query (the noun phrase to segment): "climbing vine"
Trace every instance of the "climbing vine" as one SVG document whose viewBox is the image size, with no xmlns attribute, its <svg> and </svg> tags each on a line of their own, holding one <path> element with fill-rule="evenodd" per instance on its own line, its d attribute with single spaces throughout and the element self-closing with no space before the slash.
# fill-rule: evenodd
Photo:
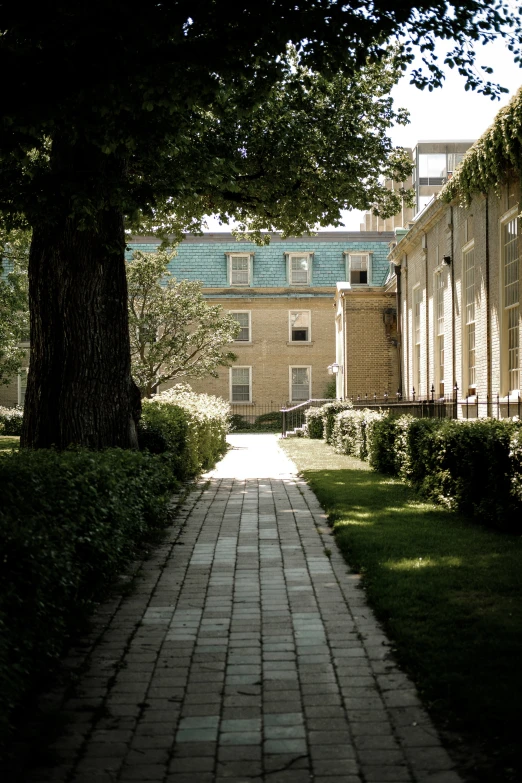
<svg viewBox="0 0 522 783">
<path fill-rule="evenodd" d="M 499 111 L 493 123 L 468 151 L 453 177 L 445 186 L 440 195 L 441 201 L 450 202 L 457 197 L 466 207 L 470 204 L 473 194 L 478 192 L 485 193 L 493 187 L 498 194 L 500 186 L 506 179 L 510 171 L 522 177 L 522 88 L 520 88 L 508 105 Z"/>
</svg>

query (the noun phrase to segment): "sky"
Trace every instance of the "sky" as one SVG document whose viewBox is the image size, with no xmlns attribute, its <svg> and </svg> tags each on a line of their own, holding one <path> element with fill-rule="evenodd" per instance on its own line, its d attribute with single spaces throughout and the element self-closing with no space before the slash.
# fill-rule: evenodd
<svg viewBox="0 0 522 783">
<path fill-rule="evenodd" d="M 406 126 L 397 126 L 391 130 L 390 135 L 396 146 L 413 147 L 418 141 L 455 140 L 477 139 L 492 122 L 499 109 L 506 105 L 513 95 L 522 84 L 522 69 L 513 62 L 513 56 L 501 40 L 480 48 L 477 54 L 478 64 L 492 66 L 495 75 L 488 77 L 510 90 L 500 101 L 493 101 L 489 98 L 471 91 L 465 91 L 463 78 L 447 68 L 444 86 L 431 92 L 420 90 L 408 83 L 411 77 L 407 73 L 392 91 L 395 107 L 405 107 L 410 112 L 410 124 Z M 353 210 L 343 213 L 344 226 L 340 228 L 325 228 L 320 230 L 359 231 L 363 213 Z M 230 231 L 232 226 L 220 226 L 216 219 L 207 218 L 208 231 Z"/>
</svg>

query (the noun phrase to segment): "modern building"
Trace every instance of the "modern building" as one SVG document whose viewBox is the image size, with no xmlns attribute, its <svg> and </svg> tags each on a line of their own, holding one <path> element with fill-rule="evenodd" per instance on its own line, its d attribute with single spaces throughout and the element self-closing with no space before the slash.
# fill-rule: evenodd
<svg viewBox="0 0 522 783">
<path fill-rule="evenodd" d="M 404 203 L 400 212 L 390 218 L 384 219 L 377 216 L 371 210 L 365 213 L 364 221 L 361 225 L 361 231 L 389 231 L 408 226 L 436 195 L 440 193 L 445 183 L 450 179 L 474 140 L 442 140 L 438 141 L 419 141 L 413 150 L 408 149 L 413 163 L 413 169 L 412 176 L 403 183 L 396 183 L 390 179 L 385 180 L 386 187 L 391 190 L 413 188 L 415 202 L 413 207 L 407 207 Z"/>
</svg>

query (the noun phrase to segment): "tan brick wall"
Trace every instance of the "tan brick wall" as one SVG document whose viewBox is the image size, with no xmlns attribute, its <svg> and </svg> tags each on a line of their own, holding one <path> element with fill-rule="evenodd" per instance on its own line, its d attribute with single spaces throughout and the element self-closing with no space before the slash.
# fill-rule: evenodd
<svg viewBox="0 0 522 783">
<path fill-rule="evenodd" d="M 368 395 L 382 397 L 384 393 L 395 394 L 399 384 L 397 348 L 391 342 L 397 337 L 395 321 L 387 326 L 384 321 L 385 310 L 392 310 L 395 314 L 396 300 L 394 293 L 387 294 L 381 291 L 347 291 L 344 298 L 345 358 L 345 396 L 352 397 Z"/>
<path fill-rule="evenodd" d="M 469 206 L 444 206 L 439 209 L 435 219 L 425 219 L 425 232 L 419 231 L 402 258 L 403 371 L 404 393 L 410 395 L 413 384 L 414 355 L 413 293 L 417 284 L 424 291 L 421 318 L 421 396 L 426 396 L 437 379 L 435 293 L 434 274 L 440 269 L 446 283 L 444 292 L 445 392 L 451 394 L 456 381 L 460 399 L 464 399 L 469 391 L 467 367 L 464 255 L 473 246 L 475 273 L 475 300 L 476 390 L 479 400 L 485 401 L 487 396 L 506 395 L 507 389 L 505 343 L 502 321 L 502 221 L 511 208 L 513 217 L 518 214 L 521 198 L 519 182 L 510 181 L 503 187 L 500 196 L 491 191 L 487 197 L 477 193 Z M 519 228 L 519 280 L 522 281 L 522 241 Z M 443 256 L 451 256 L 451 266 L 442 265 Z M 488 281 L 488 255 L 489 259 L 489 286 Z M 522 320 L 518 328 L 522 332 Z"/>
<path fill-rule="evenodd" d="M 236 342 L 230 346 L 238 358 L 235 366 L 252 366 L 252 402 L 257 405 L 266 405 L 273 403 L 278 406 L 289 401 L 289 366 L 311 366 L 312 396 L 323 397 L 329 379 L 327 366 L 335 361 L 335 325 L 333 303 L 334 291 L 326 292 L 322 288 L 322 294 L 327 293 L 326 297 L 301 296 L 296 298 L 287 295 L 273 298 L 247 298 L 235 300 L 209 299 L 210 304 L 218 303 L 227 311 L 251 310 L 251 344 Z M 291 343 L 289 339 L 289 312 L 295 310 L 311 310 L 311 344 Z M 218 378 L 187 379 L 194 390 L 220 396 L 228 400 L 230 396 L 229 368 L 218 368 Z"/>
</svg>

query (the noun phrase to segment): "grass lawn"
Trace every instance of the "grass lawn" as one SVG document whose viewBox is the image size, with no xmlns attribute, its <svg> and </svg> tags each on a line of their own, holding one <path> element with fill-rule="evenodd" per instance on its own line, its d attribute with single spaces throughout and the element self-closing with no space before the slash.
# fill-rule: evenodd
<svg viewBox="0 0 522 783">
<path fill-rule="evenodd" d="M 4 436 L 0 435 L 0 451 L 9 451 L 14 449 L 18 449 L 20 437 L 16 436 Z"/>
<path fill-rule="evenodd" d="M 370 603 L 395 644 L 398 661 L 413 677 L 423 700 L 469 779 L 494 783 L 522 781 L 522 538 L 486 530 L 454 513 L 420 500 L 404 483 L 372 471 L 365 462 L 337 454 L 321 440 L 291 439 L 284 441 L 284 449 L 295 462 L 331 518 L 339 547 L 348 563 L 361 574 Z"/>
</svg>

